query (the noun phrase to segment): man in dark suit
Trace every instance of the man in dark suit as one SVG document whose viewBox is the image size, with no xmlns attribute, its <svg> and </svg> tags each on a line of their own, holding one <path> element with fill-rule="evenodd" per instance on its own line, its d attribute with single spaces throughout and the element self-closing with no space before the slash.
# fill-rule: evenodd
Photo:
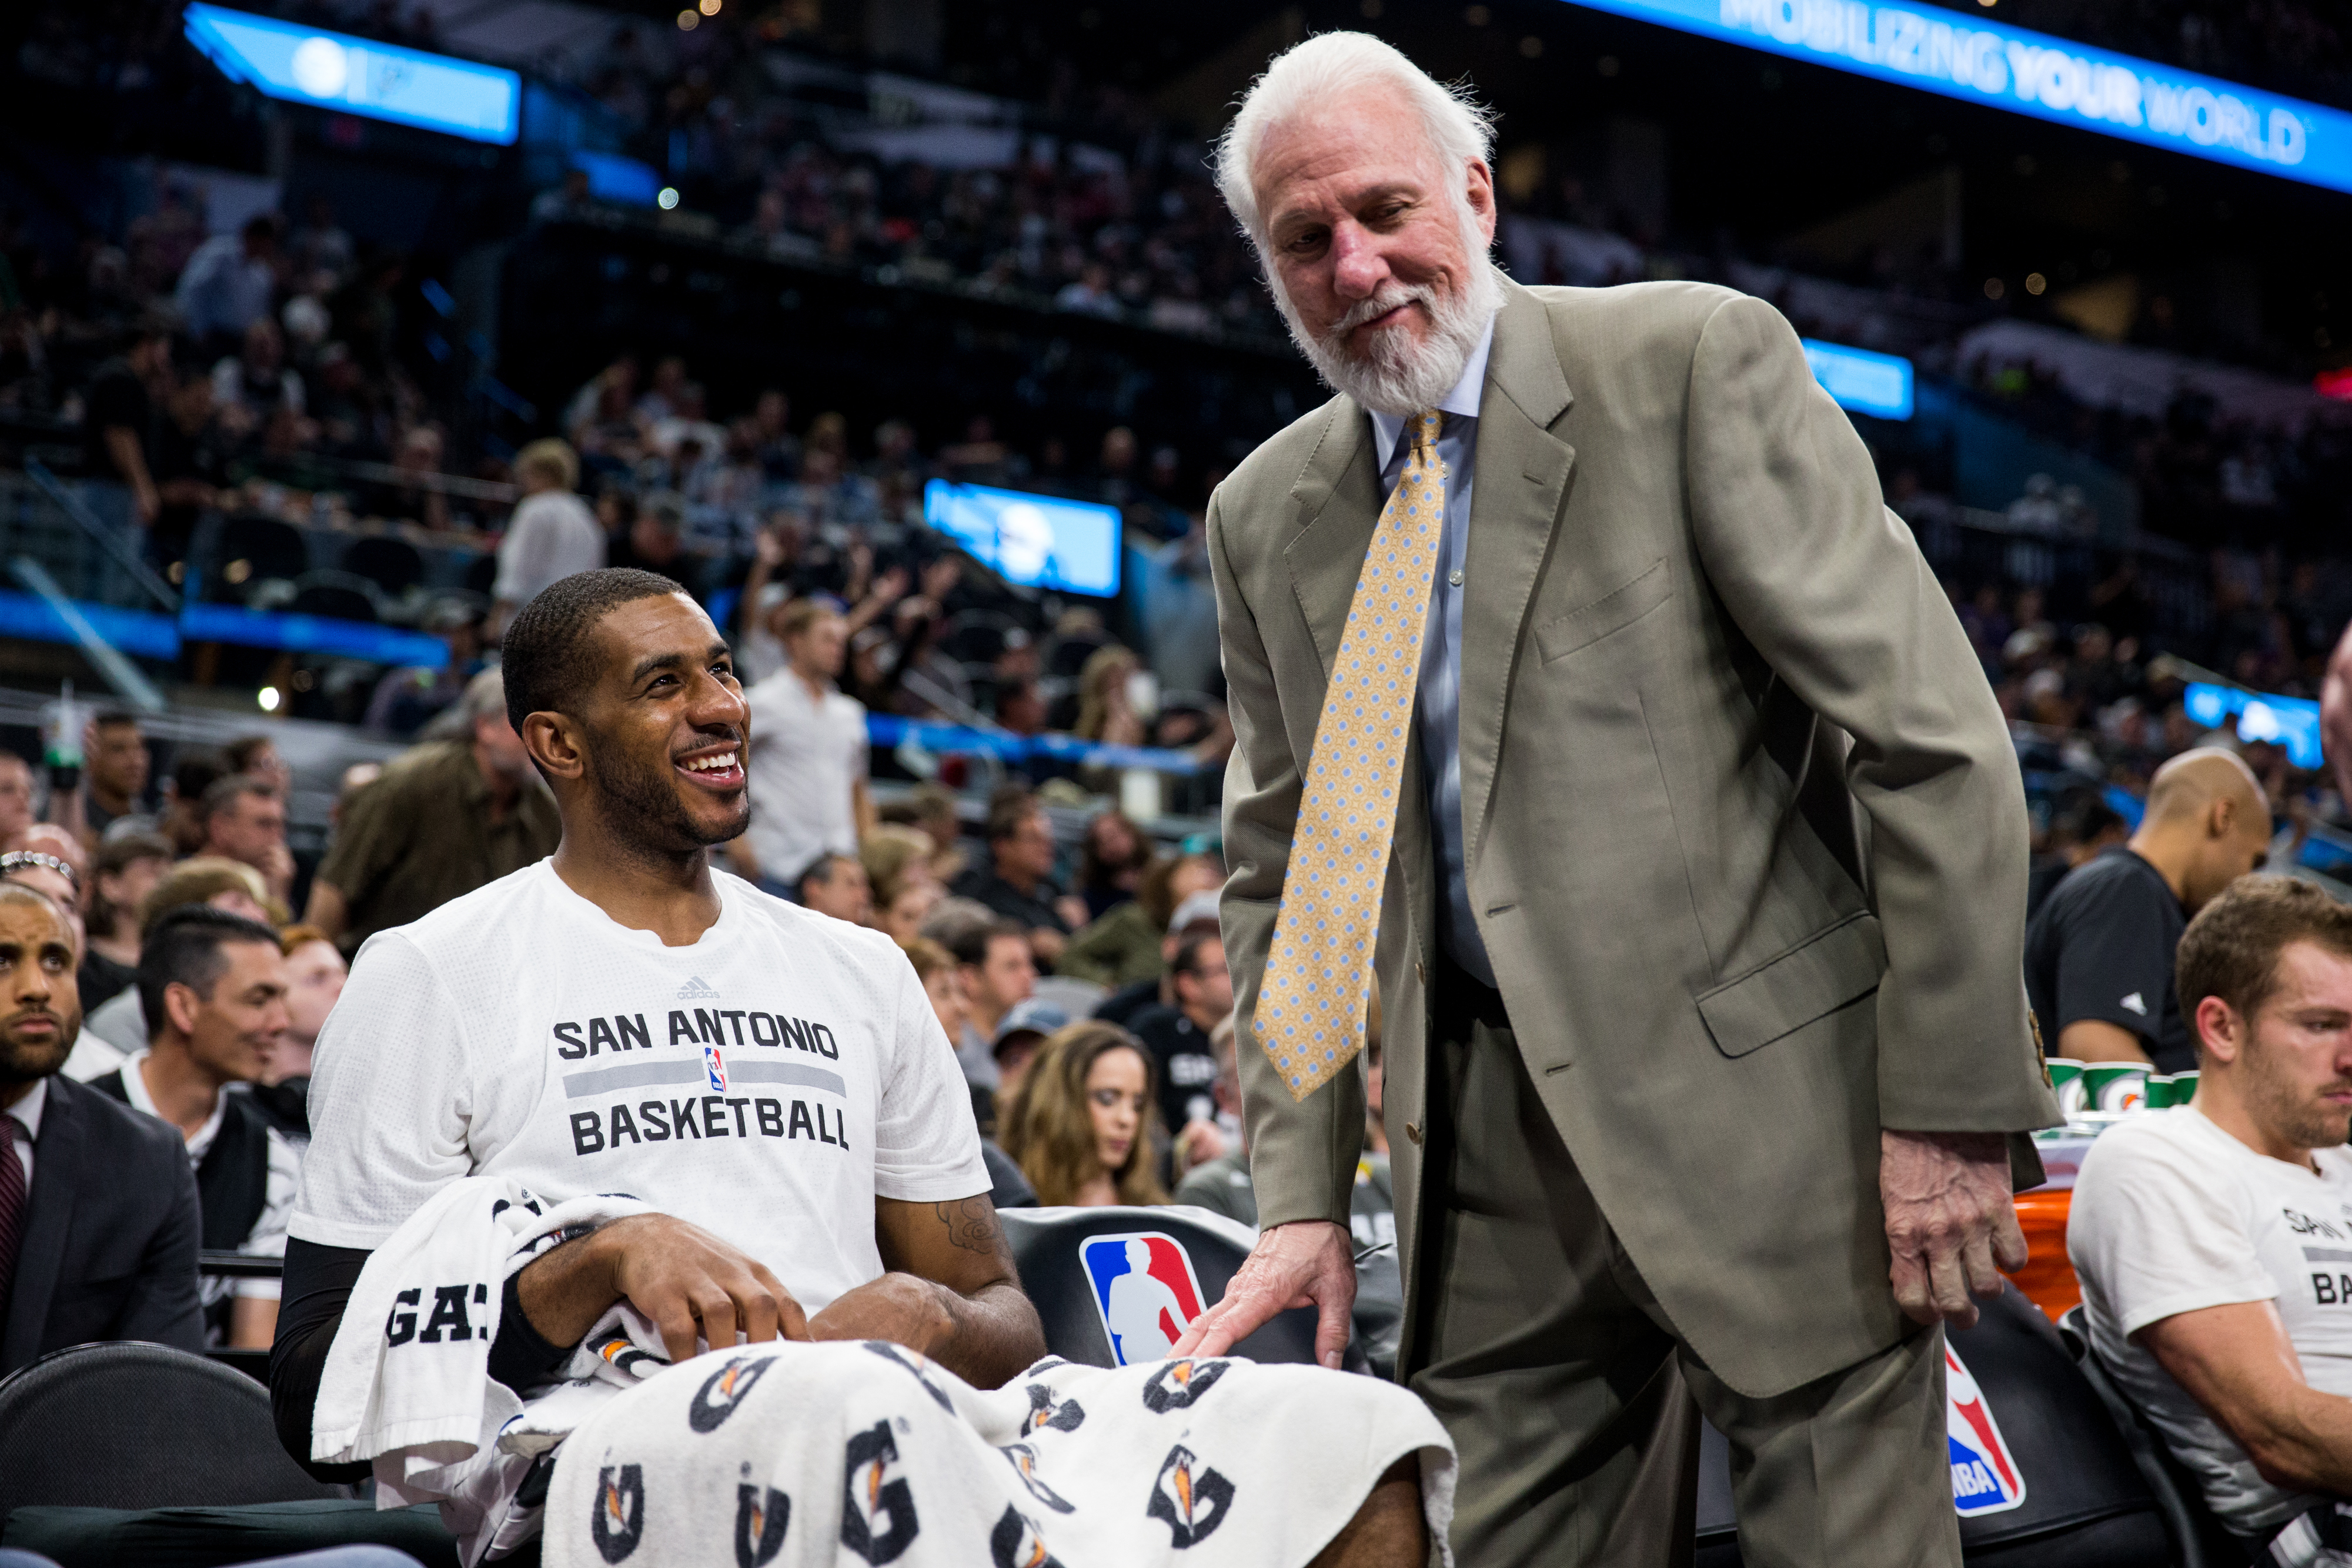
<svg viewBox="0 0 2352 1568">
<path fill-rule="evenodd" d="M 204 1345 L 196 1270 L 201 1221 L 193 1173 L 173 1131 L 58 1073 L 80 1025 L 74 941 L 62 914 L 41 893 L 0 883 L 0 1129 L 9 1146 L 0 1156 L 0 1293 L 6 1300 L 5 1327 L 0 1327 L 0 1376 L 58 1348 L 91 1342 L 143 1339 L 196 1351 Z"/>
</svg>

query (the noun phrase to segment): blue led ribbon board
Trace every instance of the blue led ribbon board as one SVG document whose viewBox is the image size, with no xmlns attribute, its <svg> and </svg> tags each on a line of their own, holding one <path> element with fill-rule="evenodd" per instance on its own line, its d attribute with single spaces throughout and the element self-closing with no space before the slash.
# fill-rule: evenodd
<svg viewBox="0 0 2352 1568">
<path fill-rule="evenodd" d="M 1914 368 L 1910 361 L 1900 357 L 1811 340 L 1801 340 L 1806 358 L 1818 381 L 1838 403 L 1848 410 L 1891 420 L 1909 420 L 1914 413 Z"/>
<path fill-rule="evenodd" d="M 2267 741 L 2281 745 L 2294 767 L 2315 770 L 2325 765 L 2317 701 L 2253 692 L 2209 683 L 2190 683 L 2183 694 L 2183 706 L 2189 720 L 2207 728 L 2225 728 L 2235 718 L 2235 734 L 2243 741 Z"/>
<path fill-rule="evenodd" d="M 1586 6 L 2018 113 L 2340 191 L 2352 191 L 2352 114 L 1957 12 L 1858 0 L 1572 0 Z"/>
<path fill-rule="evenodd" d="M 925 521 L 1013 584 L 1099 596 L 1116 595 L 1119 585 L 1120 513 L 1116 507 L 933 479 L 925 487 Z"/>
<path fill-rule="evenodd" d="M 199 1 L 185 7 L 185 36 L 232 80 L 246 83 L 274 99 L 403 124 L 497 145 L 512 145 L 518 137 L 520 77 L 513 71 L 218 7 Z"/>
</svg>

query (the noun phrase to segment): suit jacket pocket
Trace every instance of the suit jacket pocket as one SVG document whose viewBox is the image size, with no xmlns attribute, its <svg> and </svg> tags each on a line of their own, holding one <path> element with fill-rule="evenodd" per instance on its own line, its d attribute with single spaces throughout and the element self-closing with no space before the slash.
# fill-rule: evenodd
<svg viewBox="0 0 2352 1568">
<path fill-rule="evenodd" d="M 1585 605 L 1550 620 L 1537 629 L 1536 636 L 1542 663 L 1549 664 L 1559 660 L 1634 622 L 1671 597 L 1672 579 L 1667 561 L 1662 557 L 1623 584 Z"/>
<path fill-rule="evenodd" d="M 1762 965 L 1697 997 L 1697 1006 L 1717 1048 L 1727 1057 L 1738 1058 L 1762 1047 L 1877 989 L 1886 962 L 1875 917 L 1860 912 L 1822 931 Z"/>
</svg>

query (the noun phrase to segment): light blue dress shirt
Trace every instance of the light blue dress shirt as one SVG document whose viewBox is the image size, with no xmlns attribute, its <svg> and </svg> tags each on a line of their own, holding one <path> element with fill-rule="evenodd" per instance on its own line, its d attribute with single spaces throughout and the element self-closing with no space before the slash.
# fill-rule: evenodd
<svg viewBox="0 0 2352 1568">
<path fill-rule="evenodd" d="M 1491 320 L 1456 384 L 1437 405 L 1444 416 L 1435 449 L 1446 470 L 1444 515 L 1420 676 L 1418 720 L 1423 745 L 1429 823 L 1444 892 L 1437 901 L 1439 937 L 1444 951 L 1465 971 L 1489 987 L 1496 985 L 1492 967 L 1473 917 L 1466 878 L 1459 750 L 1459 696 L 1464 592 L 1479 410 L 1494 329 Z M 1401 478 L 1408 450 L 1402 441 L 1406 419 L 1374 412 L 1371 417 L 1383 503 Z"/>
</svg>

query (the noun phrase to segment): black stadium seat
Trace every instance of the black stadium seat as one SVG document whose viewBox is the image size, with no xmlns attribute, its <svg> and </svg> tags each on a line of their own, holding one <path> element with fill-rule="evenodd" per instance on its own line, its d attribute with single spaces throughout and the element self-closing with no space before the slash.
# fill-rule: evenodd
<svg viewBox="0 0 2352 1568">
<path fill-rule="evenodd" d="M 1965 1561 L 1987 1568 L 2214 1568 L 2231 1561 L 2177 1552 L 2167 1511 L 2146 1479 L 2108 1410 L 2044 1315 L 2011 1286 L 1997 1300 L 1984 1303 L 1978 1325 L 1951 1334 L 1949 1343 L 1979 1389 L 2024 1482 L 2024 1500 L 2016 1507 L 1959 1521 Z M 1710 1429 L 1703 1435 L 1697 1529 L 1700 1568 L 1735 1568 L 1739 1562 L 1731 1521 L 1728 1445 Z"/>
<path fill-rule="evenodd" d="M 422 582 L 425 571 L 423 559 L 415 547 L 402 539 L 386 536 L 365 536 L 352 542 L 339 564 L 341 570 L 372 581 L 387 595 L 397 597 Z"/>
<path fill-rule="evenodd" d="M 1049 1352 L 1073 1362 L 1101 1366 L 1117 1365 L 1080 1248 L 1092 1237 L 1156 1233 L 1174 1239 L 1190 1258 L 1203 1309 L 1218 1301 L 1255 1239 L 1250 1228 L 1204 1209 L 1184 1207 L 1107 1207 L 1007 1209 L 999 1212 L 1026 1292 L 1038 1310 Z M 1234 1354 L 1268 1363 L 1313 1363 L 1316 1315 L 1310 1308 L 1284 1312 L 1234 1347 Z M 1362 1346 L 1351 1339 L 1346 1363 L 1352 1371 L 1365 1368 Z"/>
<path fill-rule="evenodd" d="M 150 1343 L 122 1343 L 79 1346 L 50 1353 L 0 1381 L 0 1517 L 23 1505 L 61 1505 L 131 1509 L 232 1504 L 348 1497 L 347 1490 L 313 1480 L 285 1454 L 277 1438 L 267 1391 L 248 1376 L 190 1353 Z"/>
<path fill-rule="evenodd" d="M 2198 1483 L 2172 1455 L 2159 1433 L 2128 1402 L 2091 1350 L 2082 1305 L 2077 1304 L 2063 1315 L 2058 1325 L 2062 1339 L 2090 1385 L 2105 1404 L 2163 1513 L 2176 1546 L 2176 1560 L 2181 1568 L 2243 1568 L 2251 1555 L 2204 1504 Z"/>
</svg>

